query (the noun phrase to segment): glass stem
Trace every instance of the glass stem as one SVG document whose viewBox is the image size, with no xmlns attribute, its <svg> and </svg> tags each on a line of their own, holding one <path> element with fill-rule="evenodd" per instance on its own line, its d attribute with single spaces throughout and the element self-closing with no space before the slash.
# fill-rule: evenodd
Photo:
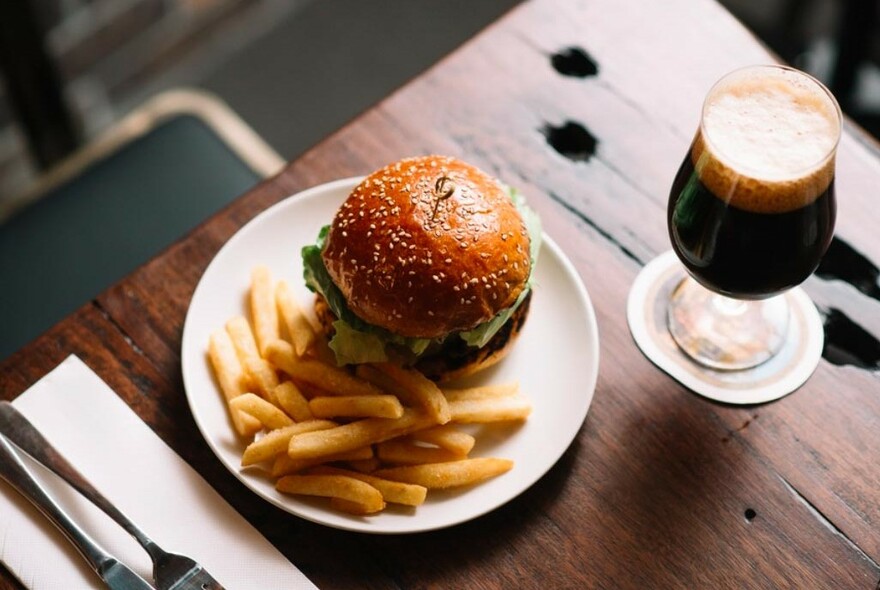
<svg viewBox="0 0 880 590">
<path fill-rule="evenodd" d="M 672 294 L 667 317 L 671 335 L 682 351 L 700 364 L 720 370 L 741 370 L 757 366 L 773 357 L 784 344 L 789 322 L 789 307 L 784 295 L 756 301 L 739 300 L 714 293 L 704 288 L 689 276 L 682 281 Z"/>
</svg>

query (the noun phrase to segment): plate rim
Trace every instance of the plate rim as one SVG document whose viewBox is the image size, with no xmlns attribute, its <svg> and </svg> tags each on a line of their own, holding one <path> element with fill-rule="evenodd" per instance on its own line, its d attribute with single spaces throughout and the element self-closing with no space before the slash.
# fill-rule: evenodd
<svg viewBox="0 0 880 590">
<path fill-rule="evenodd" d="M 250 482 L 247 470 L 228 464 L 219 443 L 213 439 L 190 391 L 194 385 L 187 353 L 193 346 L 193 306 L 205 284 L 204 279 L 226 251 L 232 249 L 245 234 L 248 228 L 275 214 L 281 209 L 291 206 L 293 202 L 309 199 L 316 195 L 356 186 L 364 177 L 352 176 L 318 184 L 287 196 L 260 212 L 237 229 L 214 254 L 202 273 L 187 306 L 180 346 L 182 383 L 186 400 L 201 437 L 222 466 L 257 497 L 296 517 L 324 526 L 341 530 L 371 534 L 389 535 L 410 534 L 444 529 L 478 518 L 509 503 L 536 484 L 559 460 L 571 446 L 586 421 L 596 391 L 600 362 L 599 327 L 592 301 L 580 274 L 555 241 L 542 231 L 542 247 L 546 246 L 563 269 L 574 280 L 579 308 L 583 311 L 586 342 L 591 361 L 583 375 L 584 394 L 577 397 L 582 400 L 582 408 L 578 406 L 578 425 L 571 437 L 533 477 L 512 494 L 498 502 L 462 516 L 457 516 L 439 524 L 396 530 L 358 526 L 362 522 L 352 519 L 351 523 L 328 522 L 315 517 L 280 499 L 267 494 Z"/>
</svg>

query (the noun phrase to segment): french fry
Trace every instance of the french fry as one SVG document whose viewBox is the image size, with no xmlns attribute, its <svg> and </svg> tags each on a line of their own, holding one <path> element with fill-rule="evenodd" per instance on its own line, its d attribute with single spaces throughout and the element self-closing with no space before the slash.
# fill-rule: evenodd
<svg viewBox="0 0 880 590">
<path fill-rule="evenodd" d="M 318 387 L 312 384 L 303 382 L 302 381 L 295 384 L 303 395 L 306 400 L 312 399 L 312 398 L 324 395 L 331 395 Z"/>
<path fill-rule="evenodd" d="M 370 508 L 372 507 L 366 505 L 336 497 L 332 497 L 330 500 L 330 506 L 334 509 L 338 511 L 357 516 L 368 516 L 376 513 Z"/>
<path fill-rule="evenodd" d="M 405 369 L 392 363 L 380 363 L 375 365 L 380 370 L 410 392 L 418 405 L 425 409 L 439 424 L 444 424 L 452 418 L 446 398 L 436 384 L 420 373 L 411 369 Z"/>
<path fill-rule="evenodd" d="M 271 470 L 271 474 L 276 477 L 299 472 L 312 467 L 326 463 L 337 462 L 365 461 L 375 459 L 372 447 L 368 446 L 353 450 L 322 457 L 307 459 L 292 459 L 285 453 L 277 455 L 274 462 Z"/>
<path fill-rule="evenodd" d="M 442 489 L 475 484 L 509 471 L 513 466 L 513 462 L 507 459 L 495 458 L 475 458 L 452 462 L 396 467 L 378 470 L 372 474 L 378 477 L 424 486 L 429 489 Z"/>
<path fill-rule="evenodd" d="M 222 392 L 226 400 L 227 404 L 244 392 L 243 387 L 244 372 L 238 359 L 232 342 L 228 334 L 222 330 L 218 330 L 211 335 L 209 341 L 209 358 Z M 256 418 L 229 407 L 230 418 L 237 433 L 242 436 L 249 436 L 260 430 L 262 425 Z"/>
<path fill-rule="evenodd" d="M 264 395 L 260 388 L 260 384 L 254 383 L 252 374 L 248 369 L 249 364 L 254 368 L 258 366 L 263 361 L 260 356 L 254 336 L 249 323 L 243 316 L 236 316 L 227 321 L 226 326 L 226 330 L 233 343 L 238 358 L 245 372 L 244 377 L 244 388 L 249 391 L 256 391 Z"/>
<path fill-rule="evenodd" d="M 532 408 L 531 403 L 525 396 L 515 395 L 493 399 L 489 398 L 483 399 L 454 401 L 449 404 L 453 422 L 460 423 L 487 423 L 507 421 L 519 421 L 524 420 L 530 415 Z"/>
<path fill-rule="evenodd" d="M 471 451 L 476 441 L 475 437 L 459 430 L 451 425 L 447 424 L 415 432 L 410 436 L 415 440 L 426 443 L 432 444 L 465 457 Z"/>
<path fill-rule="evenodd" d="M 250 303 L 251 312 L 254 325 L 254 332 L 260 353 L 265 355 L 265 349 L 268 343 L 280 338 L 278 311 L 275 299 L 275 291 L 271 274 L 268 268 L 264 265 L 259 265 L 252 272 L 251 280 Z"/>
<path fill-rule="evenodd" d="M 276 303 L 279 313 L 287 328 L 289 336 L 297 356 L 303 357 L 315 340 L 317 336 L 315 329 L 296 300 L 287 282 L 282 280 L 278 282 L 275 292 Z"/>
<path fill-rule="evenodd" d="M 280 478 L 276 483 L 276 489 L 283 493 L 338 498 L 362 505 L 366 514 L 378 512 L 384 508 L 385 504 L 381 492 L 374 487 L 362 481 L 350 477 L 335 475 L 288 475 Z"/>
<path fill-rule="evenodd" d="M 274 404 L 278 404 L 274 394 L 274 389 L 278 386 L 279 382 L 277 374 L 271 365 L 264 359 L 258 357 L 256 358 L 247 358 L 244 363 L 244 367 L 249 382 L 263 398 Z"/>
<path fill-rule="evenodd" d="M 240 363 L 236 355 L 231 341 L 225 332 L 218 330 L 211 334 L 209 341 L 209 358 L 222 391 L 228 401 L 244 393 L 242 386 L 242 381 L 244 374 Z"/>
<path fill-rule="evenodd" d="M 366 482 L 379 490 L 386 502 L 411 506 L 417 506 L 422 504 L 426 498 L 427 488 L 419 485 L 393 481 L 353 471 L 326 466 L 320 466 L 309 470 L 308 474 L 323 475 L 338 475 L 350 477 Z"/>
<path fill-rule="evenodd" d="M 274 405 L 253 393 L 247 393 L 233 399 L 230 403 L 230 406 L 238 410 L 243 411 L 258 419 L 268 430 L 273 430 L 289 426 L 293 423 L 292 419 Z"/>
<path fill-rule="evenodd" d="M 262 437 L 248 445 L 242 455 L 241 466 L 248 466 L 269 460 L 279 455 L 287 457 L 286 453 L 290 438 L 295 434 L 321 429 L 332 428 L 338 424 L 327 420 L 311 420 L 294 424 L 278 429 L 272 430 Z"/>
<path fill-rule="evenodd" d="M 368 459 L 358 460 L 351 460 L 346 462 L 351 469 L 361 473 L 370 473 L 378 469 L 382 465 L 378 458 L 374 456 Z"/>
<path fill-rule="evenodd" d="M 355 377 L 344 370 L 323 363 L 312 359 L 301 359 L 296 356 L 293 348 L 288 342 L 277 340 L 267 344 L 266 358 L 275 366 L 297 381 L 301 381 L 319 388 L 332 395 L 378 395 L 384 393 L 373 385 Z"/>
<path fill-rule="evenodd" d="M 489 399 L 495 399 L 514 395 L 518 393 L 519 389 L 518 383 L 505 383 L 507 384 L 488 385 L 466 388 L 443 388 L 443 392 L 449 402 L 466 400 Z"/>
<path fill-rule="evenodd" d="M 374 366 L 367 364 L 361 364 L 356 367 L 355 372 L 356 376 L 371 383 L 383 392 L 394 395 L 404 404 L 410 406 L 417 405 L 415 397 L 411 392 L 389 376 Z"/>
<path fill-rule="evenodd" d="M 424 503 L 428 490 L 473 485 L 511 470 L 513 461 L 499 458 L 467 458 L 477 440 L 453 424 L 482 423 L 525 420 L 533 409 L 529 400 L 519 393 L 518 383 L 442 389 L 418 371 L 390 363 L 363 364 L 352 371 L 337 366 L 335 356 L 318 327 L 296 300 L 289 284 L 282 280 L 275 283 L 267 266 L 253 269 L 247 303 L 253 322 L 242 316 L 234 317 L 210 337 L 207 353 L 238 435 L 254 437 L 241 454 L 242 467 L 260 464 L 273 478 L 280 493 L 329 497 L 330 508 L 360 517 L 377 513 L 390 503 L 416 507 Z M 342 424 L 328 419 L 342 417 Z"/>
<path fill-rule="evenodd" d="M 337 366 L 335 352 L 330 348 L 328 339 L 324 337 L 316 337 L 306 354 L 306 357 L 319 361 L 327 365 L 333 366 Z"/>
<path fill-rule="evenodd" d="M 435 420 L 421 411 L 408 409 L 400 419 L 369 418 L 349 423 L 324 431 L 304 433 L 293 436 L 290 440 L 287 452 L 292 459 L 303 459 L 319 457 L 352 450 L 403 435 L 435 424 Z"/>
<path fill-rule="evenodd" d="M 235 351 L 243 365 L 247 359 L 260 358 L 260 355 L 253 332 L 246 318 L 242 316 L 236 316 L 227 321 L 226 325 L 226 329 L 235 347 Z"/>
<path fill-rule="evenodd" d="M 292 418 L 297 422 L 305 421 L 314 418 L 308 402 L 299 389 L 292 381 L 286 381 L 275 387 L 272 394 L 277 404 Z"/>
<path fill-rule="evenodd" d="M 358 418 L 368 417 L 385 418 L 399 418 L 403 415 L 404 409 L 397 397 L 390 395 L 363 395 L 361 396 L 322 396 L 311 399 L 308 404 L 313 416 L 320 418 L 343 417 Z"/>
<path fill-rule="evenodd" d="M 380 443 L 377 447 L 377 454 L 380 460 L 384 463 L 407 465 L 412 465 L 428 463 L 440 463 L 464 459 L 466 454 L 456 453 L 445 448 L 420 446 L 408 441 L 399 439 L 394 439 Z"/>
</svg>

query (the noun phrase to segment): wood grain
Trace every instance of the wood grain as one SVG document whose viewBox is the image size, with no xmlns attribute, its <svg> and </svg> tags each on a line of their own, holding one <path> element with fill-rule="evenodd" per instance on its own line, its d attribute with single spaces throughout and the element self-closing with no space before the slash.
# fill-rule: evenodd
<svg viewBox="0 0 880 590">
<path fill-rule="evenodd" d="M 79 354 L 138 414 L 321 588 L 875 588 L 880 578 L 880 399 L 877 372 L 824 362 L 801 390 L 775 403 L 745 408 L 713 404 L 688 392 L 645 360 L 631 339 L 624 315 L 627 292 L 641 266 L 669 247 L 664 219 L 669 184 L 695 130 L 702 98 L 713 81 L 734 67 L 772 59 L 753 37 L 715 3 L 707 0 L 671 0 L 667 2 L 534 0 L 521 6 L 434 68 L 295 161 L 277 177 L 262 184 L 0 366 L 2 397 L 13 398 L 69 354 Z M 541 481 L 504 507 L 474 521 L 447 530 L 406 536 L 367 536 L 336 531 L 304 522 L 260 502 L 220 466 L 196 433 L 180 381 L 179 349 L 184 316 L 196 283 L 216 251 L 241 226 L 266 207 L 302 189 L 342 177 L 364 174 L 404 155 L 443 153 L 460 156 L 523 190 L 542 217 L 545 229 L 570 257 L 587 286 L 596 309 L 601 335 L 600 379 L 587 421 L 569 450 Z M 880 210 L 871 203 L 880 174 L 880 158 L 872 142 L 851 129 L 841 143 L 838 172 L 839 236 L 871 260 L 880 263 Z M 842 309 L 877 337 L 878 302 L 844 283 L 813 278 L 806 287 L 820 305 Z M 554 69 L 551 56 L 574 47 L 588 55 L 597 67 L 596 75 L 567 76 Z M 584 129 L 597 143 L 565 156 L 547 142 L 552 129 Z"/>
</svg>

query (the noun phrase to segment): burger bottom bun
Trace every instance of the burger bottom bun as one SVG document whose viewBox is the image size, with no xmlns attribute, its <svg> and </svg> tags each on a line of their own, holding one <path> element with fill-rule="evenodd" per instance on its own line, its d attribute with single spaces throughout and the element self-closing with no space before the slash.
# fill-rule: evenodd
<svg viewBox="0 0 880 590">
<path fill-rule="evenodd" d="M 460 339 L 451 345 L 447 345 L 437 354 L 420 358 L 413 366 L 427 377 L 438 382 L 445 382 L 471 375 L 496 364 L 507 355 L 522 329 L 529 311 L 532 294 L 531 290 L 509 319 L 485 346 L 479 348 L 468 346 L 465 341 Z M 333 334 L 333 322 L 337 319 L 322 296 L 316 295 L 315 310 L 323 335 L 329 339 Z"/>
</svg>

